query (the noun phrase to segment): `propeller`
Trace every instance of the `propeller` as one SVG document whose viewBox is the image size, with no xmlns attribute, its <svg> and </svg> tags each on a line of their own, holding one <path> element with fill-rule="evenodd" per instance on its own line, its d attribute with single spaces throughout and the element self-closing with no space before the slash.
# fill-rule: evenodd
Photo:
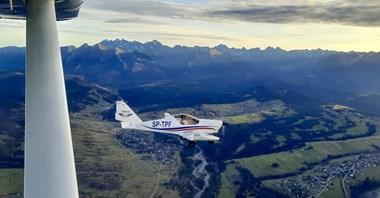
<svg viewBox="0 0 380 198">
<path fill-rule="evenodd" d="M 220 131 L 221 133 L 225 133 L 225 130 L 227 123 L 223 121 L 222 126 Z"/>
</svg>

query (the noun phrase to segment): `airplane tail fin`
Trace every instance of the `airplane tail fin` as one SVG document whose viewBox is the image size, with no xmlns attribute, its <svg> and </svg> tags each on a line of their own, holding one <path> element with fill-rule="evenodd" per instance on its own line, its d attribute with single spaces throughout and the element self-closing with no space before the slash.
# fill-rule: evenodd
<svg viewBox="0 0 380 198">
<path fill-rule="evenodd" d="M 122 128 L 131 129 L 135 129 L 138 124 L 142 123 L 142 121 L 133 111 L 123 100 L 116 102 L 116 108 L 115 119 L 121 122 L 121 124 Z"/>
</svg>

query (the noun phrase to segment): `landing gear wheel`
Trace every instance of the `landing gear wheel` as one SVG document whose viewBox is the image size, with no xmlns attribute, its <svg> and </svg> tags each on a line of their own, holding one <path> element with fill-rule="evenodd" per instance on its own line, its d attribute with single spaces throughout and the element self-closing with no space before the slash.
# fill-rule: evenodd
<svg viewBox="0 0 380 198">
<path fill-rule="evenodd" d="M 209 140 L 208 143 L 210 144 L 214 144 L 214 141 L 213 140 Z"/>
<path fill-rule="evenodd" d="M 196 144 L 195 141 L 190 141 L 189 144 L 190 149 L 191 148 L 195 147 Z"/>
</svg>

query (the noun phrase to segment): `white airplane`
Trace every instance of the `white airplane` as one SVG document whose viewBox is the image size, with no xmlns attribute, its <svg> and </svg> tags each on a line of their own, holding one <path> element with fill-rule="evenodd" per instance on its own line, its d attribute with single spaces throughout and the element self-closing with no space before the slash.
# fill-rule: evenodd
<svg viewBox="0 0 380 198">
<path fill-rule="evenodd" d="M 115 119 L 121 122 L 121 125 L 123 129 L 139 130 L 144 131 L 156 132 L 179 135 L 182 139 L 186 139 L 190 140 L 189 145 L 191 148 L 195 146 L 195 141 L 207 141 L 211 144 L 220 139 L 220 138 L 213 135 L 219 131 L 219 130 L 223 125 L 223 121 L 218 120 L 200 119 L 190 115 L 186 114 L 178 114 L 173 116 L 168 113 L 165 113 L 165 118 L 154 120 L 147 121 L 143 122 L 124 101 L 116 101 L 116 108 Z"/>
</svg>

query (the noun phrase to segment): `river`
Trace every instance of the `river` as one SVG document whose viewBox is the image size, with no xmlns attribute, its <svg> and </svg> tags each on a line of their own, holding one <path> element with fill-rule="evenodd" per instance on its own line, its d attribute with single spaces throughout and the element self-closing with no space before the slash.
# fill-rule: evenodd
<svg viewBox="0 0 380 198">
<path fill-rule="evenodd" d="M 210 175 L 205 168 L 208 164 L 204 156 L 202 151 L 200 150 L 199 152 L 194 155 L 193 160 L 195 162 L 201 161 L 200 162 L 194 169 L 192 173 L 192 174 L 194 177 L 193 181 L 190 183 L 197 192 L 194 196 L 194 198 L 200 198 L 204 192 L 209 186 L 209 183 Z M 203 186 L 204 187 L 200 188 L 195 184 L 194 185 L 194 180 L 197 180 L 195 179 L 199 179 L 203 180 Z"/>
</svg>

